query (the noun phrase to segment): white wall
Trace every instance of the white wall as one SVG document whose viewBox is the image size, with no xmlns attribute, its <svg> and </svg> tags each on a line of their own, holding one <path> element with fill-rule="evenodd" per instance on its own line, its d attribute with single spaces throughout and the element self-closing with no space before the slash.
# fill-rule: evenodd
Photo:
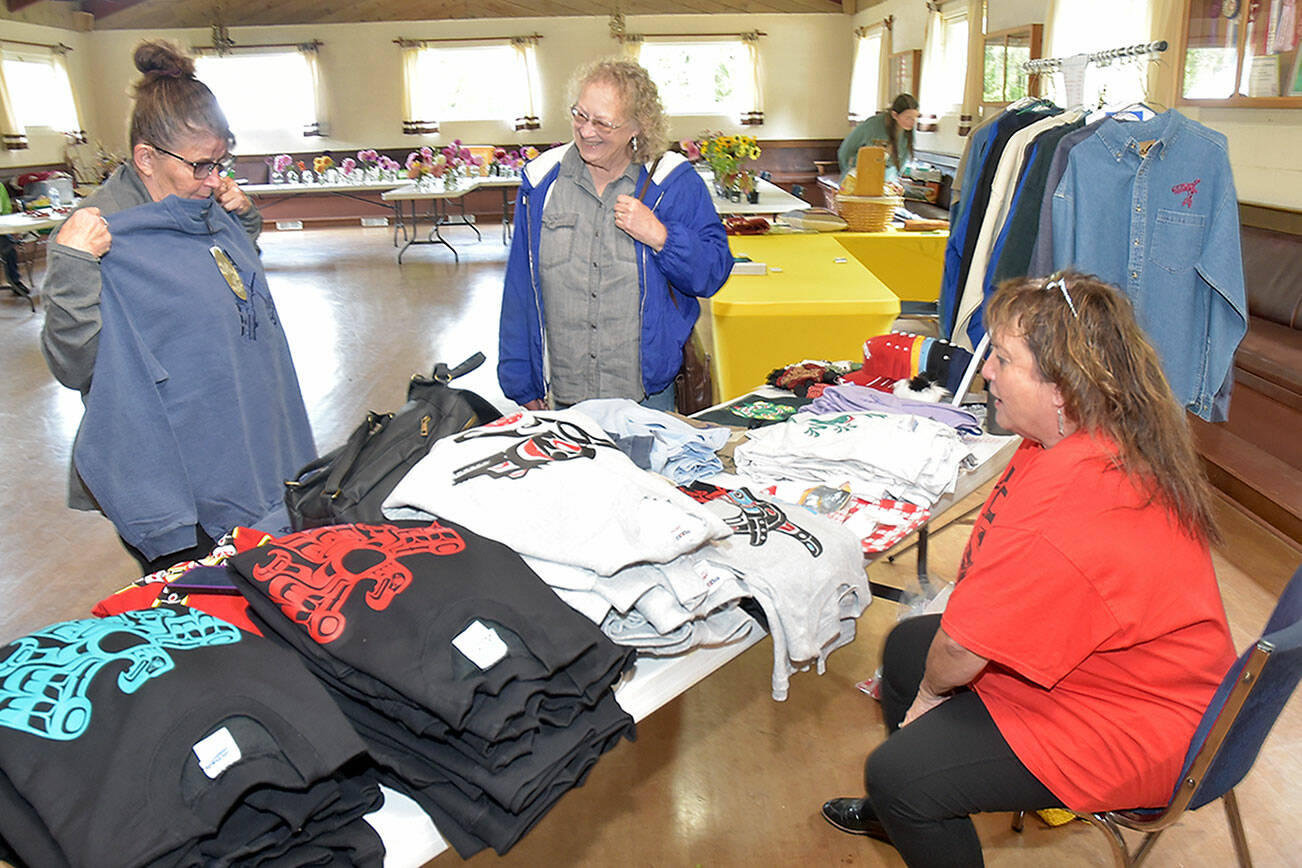
<svg viewBox="0 0 1302 868">
<path fill-rule="evenodd" d="M 291 132 L 239 142 L 239 151 L 248 153 L 412 147 L 459 138 L 468 143 L 551 142 L 570 138 L 568 80 L 575 68 L 584 62 L 615 54 L 619 46 L 610 36 L 605 17 L 578 17 L 231 28 L 232 39 L 243 44 L 295 42 L 321 39 L 320 68 L 330 100 L 330 137 L 306 139 Z M 444 123 L 440 135 L 408 136 L 401 134 L 401 63 L 395 38 L 506 36 L 535 32 L 542 34 L 537 53 L 542 84 L 541 130 L 518 134 L 505 122 Z M 851 40 L 847 15 L 682 16 L 633 16 L 626 21 L 629 32 L 735 32 L 757 29 L 770 34 L 760 42 L 766 123 L 755 132 L 768 139 L 838 138 L 843 136 L 851 57 Z M 129 102 L 122 84 L 136 78 L 130 57 L 133 46 L 142 39 L 161 35 L 185 45 L 207 43 L 209 32 L 197 29 L 158 32 L 106 31 L 95 34 L 91 50 L 97 72 L 92 91 L 101 108 L 103 140 L 116 148 L 125 148 Z M 735 117 L 673 118 L 670 132 L 675 138 L 693 136 L 708 128 L 740 131 Z"/>
</svg>

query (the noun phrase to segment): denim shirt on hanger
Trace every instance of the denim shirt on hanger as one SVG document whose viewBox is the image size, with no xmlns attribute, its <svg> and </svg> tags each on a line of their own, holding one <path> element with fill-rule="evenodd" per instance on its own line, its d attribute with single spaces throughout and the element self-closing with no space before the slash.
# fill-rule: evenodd
<svg viewBox="0 0 1302 868">
<path fill-rule="evenodd" d="M 1092 135 L 1071 149 L 1066 170 L 1053 195 L 1052 220 L 1055 269 L 1071 266 L 1122 288 L 1134 303 L 1138 319 L 1156 348 L 1177 400 L 1204 419 L 1223 420 L 1228 412 L 1228 390 L 1218 395 L 1227 381 L 1235 349 L 1247 330 L 1247 316 L 1236 196 L 1224 136 L 1172 110 L 1143 121 L 1105 120 Z"/>
</svg>

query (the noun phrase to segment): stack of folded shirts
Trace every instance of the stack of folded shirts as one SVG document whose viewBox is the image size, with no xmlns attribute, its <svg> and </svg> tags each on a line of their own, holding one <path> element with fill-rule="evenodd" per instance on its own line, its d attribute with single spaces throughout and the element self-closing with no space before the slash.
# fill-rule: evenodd
<svg viewBox="0 0 1302 868">
<path fill-rule="evenodd" d="M 780 425 L 748 431 L 749 440 L 733 452 L 738 474 L 765 483 L 783 480 L 797 480 L 828 484 L 835 488 L 847 484 L 851 491 L 869 500 L 902 500 L 929 507 L 941 496 L 954 488 L 962 461 L 969 452 L 952 426 L 921 417 L 873 412 L 843 412 L 839 413 L 800 415 Z"/>
<path fill-rule="evenodd" d="M 591 623 L 568 607 L 507 547 L 452 523 L 406 523 L 391 525 L 337 525 L 292 534 L 235 557 L 229 563 L 250 603 L 251 616 L 265 634 L 297 649 L 357 729 L 380 768 L 380 781 L 414 799 L 463 858 L 487 846 L 505 853 L 568 789 L 580 784 L 599 755 L 635 732 L 632 719 L 616 704 L 611 687 L 633 663 L 633 650 L 617 648 Z"/>
<path fill-rule="evenodd" d="M 296 655 L 206 614 L 180 606 L 165 606 L 103 618 L 58 623 L 0 647 L 0 840 L 30 866 L 190 866 L 224 864 L 295 866 L 341 864 L 380 866 L 385 852 L 378 836 L 362 817 L 382 802 L 378 786 L 357 774 L 366 746 Z"/>
<path fill-rule="evenodd" d="M 774 659 L 771 694 L 775 700 L 786 700 L 790 675 L 814 666 L 822 675 L 828 654 L 854 640 L 857 620 L 871 600 L 859 542 L 850 530 L 799 505 L 761 499 L 745 488 L 730 490 L 702 482 L 682 489 L 725 520 L 735 533 L 725 540 L 713 542 L 702 554 L 716 570 L 732 570 L 745 594 L 759 604 L 773 641 Z"/>
<path fill-rule="evenodd" d="M 574 565 L 608 575 L 636 562 L 664 563 L 730 531 L 720 521 L 676 489 L 671 483 L 636 466 L 595 421 L 574 409 L 545 413 L 522 412 L 440 439 L 406 475 L 384 501 L 385 516 L 391 519 L 410 517 L 398 509 L 411 508 L 458 523 L 479 534 L 503 542 L 521 554 Z"/>
</svg>

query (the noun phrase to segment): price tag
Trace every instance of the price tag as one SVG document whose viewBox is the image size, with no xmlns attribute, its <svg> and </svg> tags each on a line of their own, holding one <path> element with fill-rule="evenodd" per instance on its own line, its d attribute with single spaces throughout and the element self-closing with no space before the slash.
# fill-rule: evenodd
<svg viewBox="0 0 1302 868">
<path fill-rule="evenodd" d="M 494 629 L 476 619 L 464 630 L 452 640 L 452 644 L 481 670 L 487 670 L 505 657 L 508 651 L 507 646 Z"/>
<path fill-rule="evenodd" d="M 223 727 L 193 745 L 192 749 L 204 773 L 211 779 L 215 779 L 224 771 L 242 758 L 241 751 L 227 727 Z"/>
</svg>

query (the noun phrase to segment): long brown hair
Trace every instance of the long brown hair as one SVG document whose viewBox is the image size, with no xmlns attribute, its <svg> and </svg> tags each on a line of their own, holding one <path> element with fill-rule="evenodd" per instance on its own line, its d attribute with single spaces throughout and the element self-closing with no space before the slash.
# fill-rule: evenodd
<svg viewBox="0 0 1302 868">
<path fill-rule="evenodd" d="M 133 56 L 134 64 L 143 77 L 131 88 L 135 100 L 130 123 L 130 143 L 132 147 L 140 143 L 153 144 L 162 147 L 175 147 L 185 139 L 198 135 L 211 135 L 233 147 L 234 139 L 225 116 L 215 97 L 206 85 L 194 77 L 195 61 L 176 45 L 164 40 L 148 40 L 136 45 Z"/>
<path fill-rule="evenodd" d="M 990 333 L 1017 334 L 1026 340 L 1043 379 L 1057 386 L 1064 400 L 1063 413 L 1088 433 L 1103 433 L 1117 445 L 1115 464 L 1142 489 L 1151 491 L 1191 536 L 1208 542 L 1219 539 L 1211 509 L 1211 495 L 1187 425 L 1184 409 L 1179 405 L 1163 373 L 1157 355 L 1136 320 L 1130 300 L 1117 289 L 1089 275 L 1067 270 L 1047 279 L 1018 278 L 1003 283 L 989 301 L 984 322 Z"/>
<path fill-rule="evenodd" d="M 884 123 L 887 134 L 889 155 L 897 170 L 903 170 L 903 164 L 898 143 L 899 126 L 895 118 L 895 114 L 901 114 L 906 111 L 919 109 L 919 102 L 913 95 L 906 93 L 900 93 L 893 101 L 890 107 L 885 112 Z M 911 154 L 914 149 L 914 129 L 905 131 L 905 138 L 908 144 L 908 150 Z"/>
</svg>

